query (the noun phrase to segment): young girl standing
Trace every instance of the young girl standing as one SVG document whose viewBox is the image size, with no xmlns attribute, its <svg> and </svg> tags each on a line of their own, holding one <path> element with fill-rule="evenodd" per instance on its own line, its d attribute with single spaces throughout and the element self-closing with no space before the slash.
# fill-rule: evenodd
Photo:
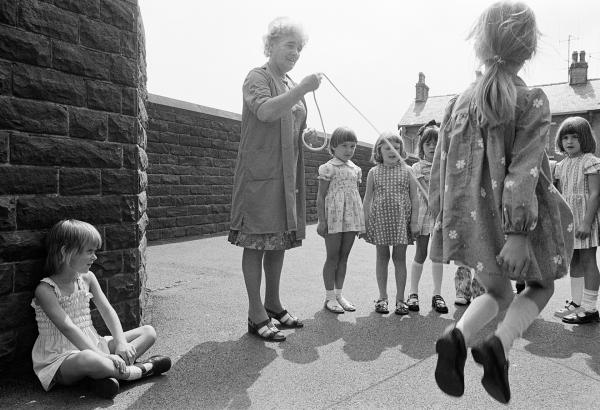
<svg viewBox="0 0 600 410">
<path fill-rule="evenodd" d="M 430 204 L 433 214 L 437 215 L 432 239 L 431 259 L 440 262 L 457 261 L 477 271 L 477 275 L 487 291 L 471 303 L 455 326 L 446 330 L 436 344 L 438 358 L 434 376 L 440 389 L 449 395 L 460 396 L 464 393 L 464 369 L 467 347 L 474 339 L 477 332 L 507 307 L 506 313 L 494 333 L 472 348 L 473 359 L 484 367 L 482 383 L 487 392 L 496 400 L 506 404 L 510 399 L 508 354 L 514 341 L 527 329 L 547 303 L 554 291 L 554 280 L 567 274 L 573 247 L 573 232 L 568 229 L 574 218 L 567 204 L 552 184 L 549 161 L 545 151 L 551 119 L 548 100 L 542 89 L 529 89 L 517 74 L 536 49 L 538 31 L 533 12 L 525 4 L 502 1 L 491 5 L 484 11 L 471 34 L 477 56 L 485 66 L 484 74 L 448 105 L 440 130 L 440 136 L 433 163 L 430 191 Z M 514 297 L 511 280 L 525 279 L 526 289 Z"/>
<path fill-rule="evenodd" d="M 346 274 L 347 260 L 355 239 L 356 235 L 365 231 L 364 215 L 360 195 L 358 189 L 362 176 L 361 168 L 354 164 L 351 160 L 356 149 L 357 137 L 353 131 L 345 127 L 338 127 L 332 134 L 329 144 L 329 151 L 333 158 L 319 167 L 318 174 L 319 184 L 317 198 L 317 204 L 318 222 L 317 231 L 325 240 L 327 256 L 323 269 L 323 279 L 326 291 L 325 308 L 334 313 L 342 313 L 356 310 L 353 304 L 343 297 L 342 290 Z"/>
<path fill-rule="evenodd" d="M 392 246 L 392 259 L 395 267 L 396 289 L 396 306 L 395 313 L 401 315 L 409 314 L 408 306 L 404 300 L 404 294 L 407 276 L 405 255 L 407 245 L 411 243 L 413 237 L 419 231 L 417 222 L 419 203 L 417 195 L 418 190 L 416 179 L 410 175 L 411 171 L 399 154 L 405 157 L 402 141 L 399 136 L 391 132 L 385 132 L 378 139 L 373 148 L 371 160 L 377 165 L 370 169 L 367 178 L 367 185 L 363 204 L 366 224 L 366 241 L 376 246 L 376 275 L 379 291 L 379 297 L 375 303 L 375 311 L 379 313 L 389 313 L 387 290 L 388 265 L 390 257 L 390 246 Z"/>
<path fill-rule="evenodd" d="M 416 252 L 411 268 L 411 279 L 409 296 L 407 303 L 409 311 L 419 311 L 418 287 L 427 253 L 430 235 L 433 224 L 433 219 L 429 211 L 428 200 L 420 190 L 418 196 L 419 200 L 418 221 L 418 234 L 416 238 Z M 424 193 L 428 191 L 433 158 L 438 139 L 439 129 L 434 119 L 419 129 L 418 153 L 420 160 L 412 166 L 417 181 L 422 185 Z M 438 313 L 448 313 L 447 305 L 441 295 L 441 289 L 443 273 L 443 265 L 439 263 L 432 263 L 433 288 L 432 306 Z"/>
<path fill-rule="evenodd" d="M 555 166 L 555 177 L 558 188 L 574 213 L 574 226 L 570 227 L 575 231 L 574 251 L 570 271 L 572 300 L 555 315 L 564 316 L 561 321 L 572 324 L 581 324 L 600 321 L 597 308 L 598 292 L 600 285 L 600 274 L 596 260 L 596 252 L 599 241 L 599 222 L 598 211 L 600 203 L 600 159 L 595 156 L 596 142 L 589 122 L 582 117 L 571 117 L 564 120 L 558 130 L 556 138 L 556 145 L 559 151 L 568 156 Z"/>
<path fill-rule="evenodd" d="M 89 270 L 96 258 L 95 253 L 102 243 L 100 234 L 91 224 L 72 219 L 59 221 L 48 234 L 47 245 L 48 250 L 45 268 L 47 275 L 36 288 L 32 306 L 35 311 L 39 334 L 32 351 L 32 358 L 34 370 L 45 390 L 50 390 L 55 384 L 72 385 L 87 376 L 93 380 L 92 387 L 99 396 L 113 398 L 119 391 L 118 380 L 133 380 L 152 375 L 160 374 L 170 369 L 171 362 L 168 357 L 154 356 L 139 364 L 134 361 L 150 348 L 156 340 L 156 332 L 151 326 L 147 325 L 124 332 L 116 312 L 109 303 L 93 273 Z M 91 298 L 113 336 L 100 337 L 92 323 L 89 304 Z"/>
</svg>

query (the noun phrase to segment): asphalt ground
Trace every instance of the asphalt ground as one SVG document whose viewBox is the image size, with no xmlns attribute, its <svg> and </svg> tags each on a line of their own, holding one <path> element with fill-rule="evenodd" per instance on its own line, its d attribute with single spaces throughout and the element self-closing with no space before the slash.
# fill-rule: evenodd
<svg viewBox="0 0 600 410">
<path fill-rule="evenodd" d="M 374 301 L 378 295 L 374 271 L 376 249 L 362 240 L 356 241 L 350 256 L 344 295 L 357 306 L 357 312 L 335 315 L 323 309 L 324 295 L 321 272 L 325 256 L 324 242 L 316 233 L 316 225 L 310 225 L 303 246 L 286 252 L 281 285 L 282 300 L 291 313 L 304 320 L 305 328 L 284 331 L 288 339 L 282 343 L 265 342 L 247 333 L 247 300 L 241 269 L 242 249 L 229 244 L 224 236 L 150 245 L 147 252 L 149 302 L 144 312 L 144 322 L 154 326 L 160 338 L 148 354 L 168 354 L 173 360 L 173 368 L 164 375 L 122 385 L 120 394 L 112 400 L 98 399 L 82 388 L 57 388 L 46 394 L 35 379 L 28 377 L 0 379 L 0 407 L 32 409 L 92 408 L 137 409 L 249 408 L 260 409 L 390 408 L 457 409 L 485 408 L 546 409 L 591 409 L 600 407 L 600 324 L 566 325 L 552 315 L 569 296 L 569 278 L 557 280 L 555 294 L 546 308 L 516 343 L 509 356 L 512 400 L 506 407 L 487 395 L 480 382 L 483 372 L 469 354 L 465 370 L 465 395 L 459 399 L 447 396 L 438 389 L 433 376 L 436 361 L 435 342 L 444 329 L 461 316 L 465 308 L 454 306 L 454 265 L 444 267 L 443 293 L 450 310 L 448 314 L 439 314 L 432 310 L 430 263 L 426 262 L 420 286 L 421 311 L 405 316 L 374 313 Z M 391 301 L 396 297 L 393 270 L 390 264 L 388 291 Z M 495 321 L 482 330 L 481 337 L 495 330 Z M 407 265 L 412 261 L 415 246 L 408 246 Z"/>
</svg>

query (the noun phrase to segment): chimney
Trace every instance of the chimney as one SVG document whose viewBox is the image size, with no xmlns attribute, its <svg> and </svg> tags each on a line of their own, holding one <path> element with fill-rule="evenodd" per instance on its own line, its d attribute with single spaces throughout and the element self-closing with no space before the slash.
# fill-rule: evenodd
<svg viewBox="0 0 600 410">
<path fill-rule="evenodd" d="M 415 87 L 416 87 L 416 93 L 415 102 L 426 102 L 428 98 L 428 94 L 429 88 L 425 83 L 425 76 L 421 71 L 419 74 L 419 80 Z"/>
<path fill-rule="evenodd" d="M 569 85 L 577 85 L 586 84 L 588 80 L 587 76 L 588 70 L 588 64 L 585 60 L 585 51 L 578 52 L 574 51 L 572 54 L 572 60 L 571 64 L 569 68 Z"/>
</svg>

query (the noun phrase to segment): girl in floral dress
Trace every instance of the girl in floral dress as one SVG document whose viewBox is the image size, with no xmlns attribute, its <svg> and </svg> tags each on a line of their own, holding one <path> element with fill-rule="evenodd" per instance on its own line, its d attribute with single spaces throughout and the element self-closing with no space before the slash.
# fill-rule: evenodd
<svg viewBox="0 0 600 410">
<path fill-rule="evenodd" d="M 440 129 L 440 135 L 433 163 L 429 199 L 433 214 L 437 215 L 432 238 L 431 260 L 441 262 L 457 261 L 477 271 L 477 277 L 488 291 L 472 302 L 456 324 L 445 331 L 436 344 L 437 360 L 435 379 L 441 390 L 450 395 L 461 396 L 464 391 L 464 369 L 467 346 L 475 340 L 476 333 L 506 308 L 506 314 L 494 333 L 472 348 L 473 359 L 484 367 L 483 387 L 496 400 L 506 404 L 510 399 L 507 357 L 513 343 L 530 325 L 547 303 L 554 291 L 554 280 L 566 275 L 573 250 L 573 232 L 567 229 L 574 219 L 567 204 L 552 183 L 549 161 L 545 151 L 551 119 L 548 100 L 542 89 L 528 87 L 516 74 L 536 50 L 538 31 L 533 12 L 524 4 L 504 1 L 493 4 L 484 11 L 471 33 L 476 54 L 485 66 L 484 75 L 448 104 Z M 515 297 L 510 280 L 525 279 L 526 289 Z"/>
<path fill-rule="evenodd" d="M 596 259 L 596 252 L 599 241 L 599 221 L 598 212 L 600 201 L 600 159 L 595 156 L 596 142 L 589 122 L 582 117 L 570 117 L 563 121 L 557 133 L 556 142 L 559 151 L 568 156 L 555 166 L 555 178 L 559 189 L 574 213 L 575 248 L 570 268 L 572 300 L 567 302 L 566 306 L 554 314 L 562 317 L 563 322 L 573 324 L 581 324 L 599 321 L 599 314 L 597 309 L 598 291 L 600 284 L 600 275 Z"/>
<path fill-rule="evenodd" d="M 406 156 L 399 136 L 390 132 L 386 132 L 379 137 L 373 148 L 371 160 L 377 165 L 368 172 L 366 191 L 363 204 L 366 224 L 366 241 L 376 246 L 376 275 L 379 291 L 379 297 L 375 302 L 375 311 L 379 313 L 389 313 L 387 290 L 388 265 L 390 257 L 390 246 L 392 246 L 392 258 L 395 268 L 396 290 L 396 314 L 405 315 L 409 313 L 408 306 L 404 300 L 404 294 L 407 274 L 406 265 L 406 246 L 413 243 L 413 238 L 418 232 L 418 212 L 419 206 L 417 181 L 411 174 L 411 170 L 398 155 Z"/>
<path fill-rule="evenodd" d="M 349 254 L 357 234 L 364 233 L 365 227 L 362 203 L 358 189 L 362 176 L 362 170 L 350 160 L 354 154 L 358 138 L 350 128 L 340 127 L 333 131 L 329 145 L 329 151 L 333 158 L 319 167 L 318 174 L 319 184 L 317 198 L 318 225 L 317 230 L 318 234 L 324 237 L 327 252 L 327 256 L 323 269 L 323 279 L 326 291 L 325 308 L 334 313 L 343 313 L 347 311 L 355 311 L 355 306 L 342 296 L 342 290 L 346 274 L 347 263 Z"/>
</svg>

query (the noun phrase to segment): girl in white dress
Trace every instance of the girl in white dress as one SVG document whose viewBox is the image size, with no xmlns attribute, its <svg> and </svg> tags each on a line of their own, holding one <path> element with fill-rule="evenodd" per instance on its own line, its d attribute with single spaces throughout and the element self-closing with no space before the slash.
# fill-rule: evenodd
<svg viewBox="0 0 600 410">
<path fill-rule="evenodd" d="M 339 127 L 333 131 L 329 145 L 329 151 L 333 158 L 319 167 L 318 174 L 319 183 L 317 198 L 317 206 L 318 222 L 317 231 L 325 240 L 327 255 L 323 270 L 323 277 L 326 293 L 325 308 L 334 313 L 343 313 L 347 311 L 355 311 L 355 306 L 342 296 L 342 291 L 346 273 L 348 257 L 354 242 L 356 235 L 365 232 L 365 226 L 362 202 L 358 189 L 362 176 L 362 170 L 351 161 L 357 145 L 357 137 L 351 129 L 344 127 Z"/>
<path fill-rule="evenodd" d="M 141 363 L 135 363 L 136 359 L 150 348 L 156 340 L 156 332 L 151 326 L 147 325 L 124 332 L 116 312 L 108 301 L 90 267 L 97 258 L 95 253 L 102 245 L 100 233 L 91 224 L 71 219 L 58 222 L 48 234 L 45 272 L 48 276 L 42 279 L 36 289 L 32 305 L 35 311 L 39 334 L 32 351 L 33 368 L 44 389 L 48 391 L 56 384 L 71 385 L 87 377 L 92 379 L 92 388 L 99 395 L 106 398 L 112 398 L 119 392 L 119 380 L 133 380 L 152 375 L 160 374 L 170 369 L 171 362 L 168 357 L 154 356 Z M 91 298 L 112 335 L 101 337 L 93 326 L 89 303 Z"/>
<path fill-rule="evenodd" d="M 563 121 L 557 133 L 556 144 L 558 150 L 567 156 L 555 166 L 554 175 L 558 188 L 573 212 L 575 239 L 573 256 L 570 267 L 572 301 L 567 301 L 566 306 L 554 314 L 561 317 L 563 322 L 573 324 L 581 324 L 599 321 L 599 314 L 597 308 L 598 292 L 600 285 L 600 275 L 596 260 L 596 252 L 599 241 L 599 220 L 598 213 L 600 202 L 600 159 L 594 155 L 596 144 L 592 130 L 588 121 L 581 117 L 570 117 Z"/>
</svg>

